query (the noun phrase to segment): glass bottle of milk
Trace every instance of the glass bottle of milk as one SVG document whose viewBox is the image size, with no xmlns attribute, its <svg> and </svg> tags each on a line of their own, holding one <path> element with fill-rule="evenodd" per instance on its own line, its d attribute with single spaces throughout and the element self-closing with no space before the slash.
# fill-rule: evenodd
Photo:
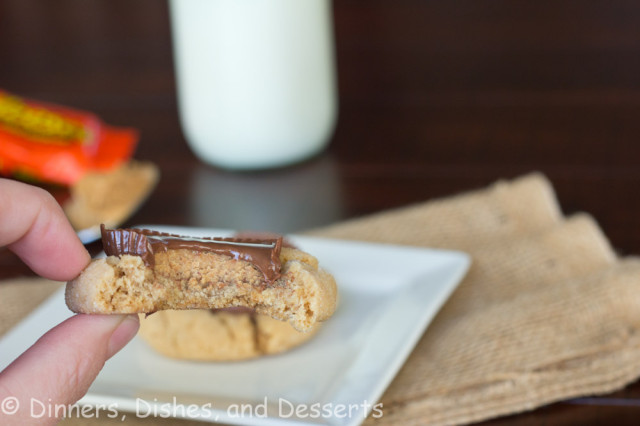
<svg viewBox="0 0 640 426">
<path fill-rule="evenodd" d="M 256 169 L 282 166 L 303 160 L 321 151 L 329 141 L 335 125 L 337 110 L 337 102 L 331 5 L 329 0 L 171 0 L 170 5 L 177 78 L 180 117 L 185 137 L 195 153 L 205 162 L 228 169 Z"/>
</svg>

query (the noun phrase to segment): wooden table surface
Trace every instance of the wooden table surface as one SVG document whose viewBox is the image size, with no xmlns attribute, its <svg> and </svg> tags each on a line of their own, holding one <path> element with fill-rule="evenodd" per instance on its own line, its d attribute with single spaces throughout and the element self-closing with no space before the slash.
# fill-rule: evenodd
<svg viewBox="0 0 640 426">
<path fill-rule="evenodd" d="M 136 157 L 157 163 L 163 176 L 157 190 L 127 224 L 166 224 L 292 232 L 475 188 L 538 169 L 552 179 L 566 214 L 584 210 L 593 214 L 622 255 L 640 252 L 640 1 L 566 0 L 547 2 L 512 0 L 419 1 L 415 0 L 341 0 L 334 3 L 335 30 L 339 81 L 339 120 L 329 148 L 317 158 L 289 168 L 259 173 L 230 173 L 207 166 L 196 160 L 184 141 L 178 120 L 168 10 L 165 0 L 0 0 L 0 88 L 22 95 L 94 111 L 111 124 L 133 126 L 142 131 Z M 636 424 L 640 415 L 640 383 L 606 397 L 559 403 L 526 414 L 502 418 L 486 424 Z M 5 250 L 0 255 L 0 278 L 26 273 L 26 268 Z"/>
</svg>

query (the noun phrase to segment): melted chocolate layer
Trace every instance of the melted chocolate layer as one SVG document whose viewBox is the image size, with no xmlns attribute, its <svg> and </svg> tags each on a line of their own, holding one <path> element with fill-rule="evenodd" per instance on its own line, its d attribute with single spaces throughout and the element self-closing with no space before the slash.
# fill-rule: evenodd
<svg viewBox="0 0 640 426">
<path fill-rule="evenodd" d="M 267 282 L 273 282 L 279 278 L 281 269 L 280 254 L 282 243 L 282 237 L 277 238 L 259 239 L 233 238 L 199 238 L 182 236 L 143 229 L 107 229 L 101 224 L 101 232 L 104 251 L 108 255 L 119 256 L 126 254 L 140 256 L 147 265 L 153 267 L 155 263 L 155 253 L 178 249 L 184 249 L 202 252 L 210 252 L 249 262 L 262 272 Z"/>
</svg>

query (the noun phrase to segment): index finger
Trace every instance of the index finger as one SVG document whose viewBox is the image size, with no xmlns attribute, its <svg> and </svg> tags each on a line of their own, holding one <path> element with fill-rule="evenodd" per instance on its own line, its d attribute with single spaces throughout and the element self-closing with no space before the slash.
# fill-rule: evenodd
<svg viewBox="0 0 640 426">
<path fill-rule="evenodd" d="M 6 179 L 0 179 L 0 246 L 6 246 L 17 255 L 36 273 L 47 278 L 66 281 L 76 277 L 89 262 L 91 258 L 71 226 L 60 206 L 49 193 L 37 187 Z"/>
</svg>

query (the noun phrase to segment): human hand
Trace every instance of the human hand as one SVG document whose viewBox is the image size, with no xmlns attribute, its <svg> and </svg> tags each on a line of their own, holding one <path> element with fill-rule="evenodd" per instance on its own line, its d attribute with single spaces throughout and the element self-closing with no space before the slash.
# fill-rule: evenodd
<svg viewBox="0 0 640 426">
<path fill-rule="evenodd" d="M 139 323 L 136 315 L 81 315 L 71 317 L 48 332 L 4 370 L 0 374 L 0 402 L 11 396 L 21 405 L 16 413 L 10 416 L 0 411 L 0 425 L 44 425 L 57 423 L 56 415 L 37 418 L 30 415 L 30 401 L 35 400 L 52 407 L 56 404 L 71 405 L 84 395 L 106 361 L 128 343 L 138 330 Z M 37 274 L 55 280 L 67 281 L 77 276 L 90 260 L 90 256 L 75 234 L 58 203 L 45 190 L 22 183 L 0 178 L 0 246 L 6 246 L 17 255 Z"/>
</svg>

